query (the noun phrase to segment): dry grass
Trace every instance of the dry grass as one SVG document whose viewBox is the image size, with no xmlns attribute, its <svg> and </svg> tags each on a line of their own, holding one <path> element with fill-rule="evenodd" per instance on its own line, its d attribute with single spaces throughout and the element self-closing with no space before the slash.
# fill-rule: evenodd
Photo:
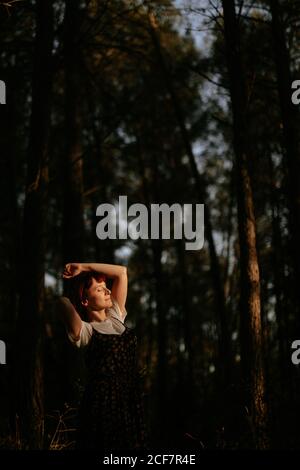
<svg viewBox="0 0 300 470">
<path fill-rule="evenodd" d="M 44 450 L 63 450 L 74 449 L 75 445 L 75 437 L 76 429 L 74 425 L 77 409 L 69 406 L 65 403 L 64 411 L 56 410 L 51 413 L 46 415 L 45 420 L 45 425 L 43 429 L 43 434 Z M 18 416 L 16 416 L 15 427 L 15 432 L 0 436 L 0 450 L 21 450 L 24 448 L 22 444 L 20 429 L 20 425 Z"/>
<path fill-rule="evenodd" d="M 55 429 L 51 438 L 51 433 L 50 435 L 49 443 L 47 447 L 50 450 L 61 450 L 74 449 L 75 445 L 75 437 L 76 429 L 73 424 L 76 413 L 76 408 L 69 407 L 66 403 L 64 411 L 54 411 L 52 415 L 47 415 L 48 418 L 56 423 Z M 49 433 L 48 436 L 49 439 Z"/>
</svg>

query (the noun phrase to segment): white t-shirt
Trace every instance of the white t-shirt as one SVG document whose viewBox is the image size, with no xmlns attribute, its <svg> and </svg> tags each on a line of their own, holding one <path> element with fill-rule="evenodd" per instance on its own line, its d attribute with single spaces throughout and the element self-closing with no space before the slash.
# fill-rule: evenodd
<svg viewBox="0 0 300 470">
<path fill-rule="evenodd" d="M 82 324 L 80 333 L 80 337 L 76 342 L 68 332 L 68 337 L 73 344 L 79 348 L 87 346 L 91 339 L 92 335 L 93 328 L 100 333 L 105 334 L 122 334 L 125 329 L 124 322 L 127 312 L 125 308 L 123 314 L 116 300 L 111 296 L 112 303 L 113 305 L 106 310 L 106 314 L 107 318 L 102 321 L 98 321 L 88 322 L 82 321 Z"/>
</svg>

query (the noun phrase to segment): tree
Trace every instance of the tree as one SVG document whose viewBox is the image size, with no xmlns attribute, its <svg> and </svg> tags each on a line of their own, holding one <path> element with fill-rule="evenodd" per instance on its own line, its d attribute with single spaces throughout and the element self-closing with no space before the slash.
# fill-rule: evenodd
<svg viewBox="0 0 300 470">
<path fill-rule="evenodd" d="M 52 82 L 52 59 L 53 23 L 52 2 L 47 0 L 38 0 L 36 6 L 36 31 L 32 94 L 32 106 L 28 155 L 27 164 L 27 180 L 22 239 L 22 259 L 21 266 L 19 311 L 17 321 L 17 413 L 20 420 L 21 442 L 23 448 L 41 448 L 43 444 L 43 425 L 44 415 L 43 392 L 43 311 L 44 289 L 44 265 L 46 234 L 45 230 L 46 208 L 48 141 L 50 118 Z"/>
<path fill-rule="evenodd" d="M 295 326 L 298 335 L 300 332 L 300 292 L 299 288 L 300 270 L 300 181 L 299 177 L 300 173 L 300 156 L 298 136 L 298 128 L 299 122 L 297 108 L 291 103 L 291 86 L 292 82 L 289 52 L 286 43 L 285 33 L 282 15 L 283 11 L 279 4 L 278 0 L 272 0 L 270 4 L 272 17 L 272 29 L 274 58 L 276 66 L 278 90 L 281 112 L 285 162 L 286 170 L 286 180 L 285 185 L 288 198 L 289 212 L 289 222 L 291 245 L 291 252 L 290 254 L 293 266 L 293 281 L 295 317 Z"/>
<path fill-rule="evenodd" d="M 79 97 L 81 96 L 81 88 L 79 68 L 81 50 L 80 37 L 80 28 L 83 12 L 80 11 L 79 5 L 75 2 L 66 1 L 65 7 L 64 28 L 64 52 L 65 74 L 65 128 L 66 132 L 65 137 L 65 152 L 62 158 L 63 176 L 63 185 L 64 189 L 63 198 L 64 203 L 63 210 L 63 255 L 64 263 L 72 262 L 76 259 L 83 260 L 84 256 L 84 233 L 83 210 L 82 139 L 81 105 Z"/>
<path fill-rule="evenodd" d="M 226 1 L 222 0 L 224 16 L 224 28 L 233 120 L 233 131 L 237 195 L 240 262 L 241 295 L 240 299 L 241 307 L 240 315 L 241 331 L 241 345 L 243 368 L 245 384 L 245 392 L 246 402 L 249 407 L 254 429 L 254 445 L 258 448 L 268 448 L 267 421 L 268 417 L 265 396 L 265 379 L 263 361 L 261 317 L 260 282 L 258 259 L 256 248 L 256 231 L 252 189 L 248 167 L 251 157 L 248 152 L 247 121 L 247 104 L 246 85 L 242 65 L 239 33 L 235 9 L 235 4 L 233 0 Z"/>
</svg>

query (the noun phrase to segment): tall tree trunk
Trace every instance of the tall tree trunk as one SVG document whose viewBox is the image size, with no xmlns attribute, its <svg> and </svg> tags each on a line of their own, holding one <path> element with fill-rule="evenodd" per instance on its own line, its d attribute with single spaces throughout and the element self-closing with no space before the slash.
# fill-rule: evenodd
<svg viewBox="0 0 300 470">
<path fill-rule="evenodd" d="M 282 242 L 280 224 L 280 211 L 277 194 L 278 190 L 276 187 L 276 178 L 274 174 L 273 162 L 270 155 L 269 157 L 270 185 L 270 197 L 272 212 L 272 261 L 274 276 L 274 292 L 276 300 L 275 310 L 277 325 L 277 336 L 279 348 L 279 353 L 278 364 L 280 372 L 280 385 L 281 395 L 285 403 L 291 402 L 292 394 L 291 370 L 290 351 L 288 342 L 289 338 L 288 332 L 287 313 L 284 303 L 284 265 L 283 256 L 284 250 Z"/>
<path fill-rule="evenodd" d="M 260 277 L 256 246 L 256 226 L 254 213 L 252 189 L 248 169 L 249 158 L 247 140 L 247 113 L 246 86 L 242 68 L 241 54 L 234 0 L 223 0 L 224 22 L 226 50 L 233 118 L 234 143 L 237 193 L 238 221 L 240 257 L 240 269 L 241 291 L 240 295 L 241 309 L 241 351 L 245 385 L 245 394 L 247 406 L 250 411 L 254 431 L 255 447 L 260 448 L 268 448 L 267 423 L 268 419 L 265 391 L 265 376 L 263 364 L 262 332 L 261 325 Z"/>
<path fill-rule="evenodd" d="M 232 362 L 229 331 L 228 326 L 227 312 L 221 272 L 215 247 L 209 206 L 204 202 L 208 201 L 205 184 L 200 175 L 197 167 L 188 131 L 186 125 L 183 111 L 174 86 L 172 78 L 165 61 L 161 47 L 158 31 L 158 27 L 153 12 L 149 11 L 149 29 L 157 56 L 158 61 L 162 71 L 166 88 L 170 95 L 172 102 L 177 122 L 179 127 L 186 152 L 188 156 L 191 170 L 194 180 L 195 187 L 200 201 L 204 204 L 205 226 L 205 236 L 208 242 L 210 258 L 210 265 L 215 297 L 215 308 L 219 322 L 219 338 L 218 371 L 223 388 L 228 389 L 230 381 L 232 368 Z"/>
<path fill-rule="evenodd" d="M 162 240 L 150 240 L 153 260 L 153 274 L 155 281 L 155 296 L 158 325 L 157 331 L 158 335 L 157 393 L 157 414 L 160 423 L 164 423 L 158 429 L 157 435 L 155 436 L 157 445 L 163 446 L 166 442 L 166 424 L 167 386 L 167 334 L 166 330 L 167 326 L 163 297 L 163 275 L 161 259 L 162 251 Z M 158 164 L 156 150 L 154 149 L 151 161 L 151 186 L 153 189 L 153 194 L 150 194 L 143 157 L 143 149 L 141 145 L 142 140 L 137 137 L 137 141 L 139 149 L 139 167 L 143 184 L 143 191 L 147 207 L 150 210 L 151 199 L 154 198 L 155 203 L 159 203 L 158 197 L 159 191 L 158 192 L 159 183 Z"/>
<path fill-rule="evenodd" d="M 83 210 L 83 184 L 82 161 L 81 132 L 81 115 L 80 100 L 81 88 L 79 66 L 79 59 L 80 51 L 79 46 L 80 11 L 77 2 L 66 1 L 65 6 L 64 35 L 65 84 L 65 91 L 66 119 L 65 123 L 66 131 L 66 152 L 63 158 L 64 196 L 63 223 L 63 258 L 65 263 L 83 260 L 84 254 L 84 233 Z"/>
<path fill-rule="evenodd" d="M 177 250 L 178 264 L 180 271 L 180 276 L 182 288 L 181 293 L 181 300 L 182 310 L 183 314 L 181 319 L 181 323 L 184 341 L 185 350 L 187 351 L 188 355 L 186 375 L 186 391 L 188 396 L 191 396 L 191 391 L 193 387 L 193 378 L 194 356 L 195 352 L 194 351 L 192 342 L 191 313 L 189 286 L 187 276 L 186 255 L 182 240 L 178 240 L 176 246 Z M 193 404 L 189 402 L 189 407 L 192 409 Z M 177 354 L 182 354 L 179 350 Z"/>
<path fill-rule="evenodd" d="M 13 342 L 15 339 L 14 334 L 17 316 L 18 296 L 18 272 L 20 272 L 21 254 L 21 220 L 20 213 L 17 201 L 18 195 L 16 178 L 17 172 L 17 156 L 19 152 L 19 147 L 15 138 L 16 134 L 16 129 L 19 129 L 19 118 L 16 100 L 18 83 L 9 73 L 7 79 L 4 75 L 5 82 L 10 84 L 7 94 L 7 105 L 0 107 L 2 122 L 2 128 L 0 145 L 3 150 L 1 161 L 1 173 L 0 194 L 1 198 L 7 202 L 3 207 L 1 215 L 6 222 L 2 227 L 3 232 L 5 235 L 1 241 L 0 254 L 3 264 L 3 271 L 1 281 L 1 295 L 3 300 L 1 303 L 2 311 L 0 322 L 4 322 L 4 325 L 8 327 L 9 332 L 8 341 Z M 9 387 L 9 418 L 11 431 L 15 434 L 16 394 L 15 383 L 16 365 L 13 361 L 14 357 L 10 358 L 11 366 L 8 371 Z M 16 350 L 17 343 L 13 345 L 12 350 Z M 2 334 L 2 339 L 6 341 L 6 339 Z M 3 301 L 7 298 L 7 304 Z M 14 126 L 10 125 L 14 121 Z"/>
<path fill-rule="evenodd" d="M 83 171 L 81 137 L 81 102 L 79 98 L 81 94 L 81 86 L 79 66 L 80 49 L 79 38 L 81 15 L 85 13 L 80 12 L 79 3 L 66 0 L 65 5 L 64 30 L 64 53 L 65 75 L 65 131 L 66 150 L 62 160 L 63 194 L 63 230 L 62 237 L 63 263 L 84 261 L 84 229 L 83 206 Z M 66 339 L 64 346 L 64 353 L 66 368 L 64 387 L 65 401 L 74 407 L 78 404 L 80 397 L 80 391 L 77 385 L 78 379 L 82 375 L 83 365 L 81 357 L 78 352 Z M 64 286 L 68 285 L 66 280 Z"/>
<path fill-rule="evenodd" d="M 151 240 L 152 251 L 153 255 L 153 273 L 155 281 L 156 307 L 158 323 L 157 326 L 158 352 L 157 377 L 158 406 L 157 415 L 161 424 L 160 428 L 158 430 L 159 443 L 162 447 L 167 444 L 166 439 L 167 438 L 166 431 L 167 405 L 167 331 L 166 314 L 163 302 L 163 275 L 161 259 L 162 251 L 162 241 L 160 240 Z"/>
<path fill-rule="evenodd" d="M 285 162 L 287 170 L 287 177 L 286 186 L 288 198 L 289 210 L 289 219 L 291 246 L 291 260 L 293 264 L 293 275 L 295 318 L 295 337 L 298 337 L 300 333 L 300 291 L 299 287 L 300 277 L 300 151 L 298 137 L 299 129 L 299 114 L 295 107 L 291 101 L 291 87 L 292 81 L 291 76 L 289 52 L 286 45 L 285 33 L 279 4 L 278 0 L 271 0 L 272 30 L 276 68 L 277 72 L 277 79 L 283 129 L 283 136 L 285 151 Z"/>
<path fill-rule="evenodd" d="M 96 208 L 102 201 L 107 203 L 108 199 L 107 182 L 110 178 L 107 174 L 105 162 L 105 156 L 102 150 L 102 145 L 103 145 L 101 132 L 99 128 L 98 129 L 96 123 L 95 108 L 89 99 L 89 107 L 91 114 L 94 118 L 92 123 L 93 139 L 93 148 L 91 151 L 92 159 L 91 166 L 92 168 L 90 182 L 92 188 L 94 188 L 91 198 L 93 212 L 92 217 L 93 236 L 96 259 L 101 262 L 110 264 L 115 262 L 114 244 L 114 240 L 109 238 L 105 240 L 99 240 L 95 235 L 96 231 L 96 227 L 99 221 L 98 217 L 96 215 Z"/>
<path fill-rule="evenodd" d="M 52 64 L 51 59 L 53 35 L 53 19 L 52 2 L 48 0 L 37 0 L 36 7 L 37 20 L 32 95 L 32 108 L 27 173 L 27 180 L 24 216 L 21 279 L 19 312 L 17 322 L 18 367 L 17 388 L 18 393 L 17 404 L 17 411 L 20 422 L 21 443 L 23 448 L 42 448 L 43 442 L 43 424 L 44 420 L 43 397 L 43 364 L 42 359 L 43 327 L 44 274 L 46 203 L 45 199 L 48 179 L 47 170 L 47 148 L 50 120 L 50 105 L 52 82 Z"/>
<path fill-rule="evenodd" d="M 191 307 L 189 287 L 187 272 L 186 252 L 183 239 L 176 241 L 176 247 L 178 262 L 178 277 L 181 282 L 181 297 L 180 301 L 181 307 L 181 311 L 177 321 L 178 327 L 178 332 L 175 341 L 178 343 L 177 348 L 177 380 L 176 387 L 177 393 L 175 406 L 179 407 L 178 413 L 176 413 L 176 418 L 177 428 L 179 428 L 182 436 L 188 425 L 187 418 L 193 415 L 196 405 L 195 401 L 196 395 L 195 384 L 193 378 L 195 354 L 192 338 Z M 182 350 L 182 344 L 185 348 Z M 183 343 L 180 342 L 183 338 Z"/>
<path fill-rule="evenodd" d="M 18 155 L 19 149 L 16 138 L 16 123 L 19 119 L 16 98 L 18 84 L 11 73 L 4 74 L 5 83 L 9 83 L 9 87 L 6 96 L 7 104 L 0 107 L 1 129 L 0 145 L 2 150 L 1 169 L 0 197 L 7 202 L 1 210 L 2 233 L 0 243 L 0 256 L 2 260 L 1 275 L 1 289 L 4 302 L 1 302 L 2 311 L 0 320 L 8 323 L 12 328 L 15 324 L 17 313 L 17 273 L 19 269 L 20 257 L 20 233 L 21 227 L 19 210 L 17 200 L 18 196 L 16 180 L 16 155 Z"/>
</svg>

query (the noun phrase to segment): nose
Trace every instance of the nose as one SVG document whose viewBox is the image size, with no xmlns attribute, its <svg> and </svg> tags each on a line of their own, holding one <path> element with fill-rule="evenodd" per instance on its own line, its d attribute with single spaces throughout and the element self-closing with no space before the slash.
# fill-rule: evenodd
<svg viewBox="0 0 300 470">
<path fill-rule="evenodd" d="M 106 286 L 105 289 L 110 295 L 111 293 L 111 292 Z"/>
</svg>

